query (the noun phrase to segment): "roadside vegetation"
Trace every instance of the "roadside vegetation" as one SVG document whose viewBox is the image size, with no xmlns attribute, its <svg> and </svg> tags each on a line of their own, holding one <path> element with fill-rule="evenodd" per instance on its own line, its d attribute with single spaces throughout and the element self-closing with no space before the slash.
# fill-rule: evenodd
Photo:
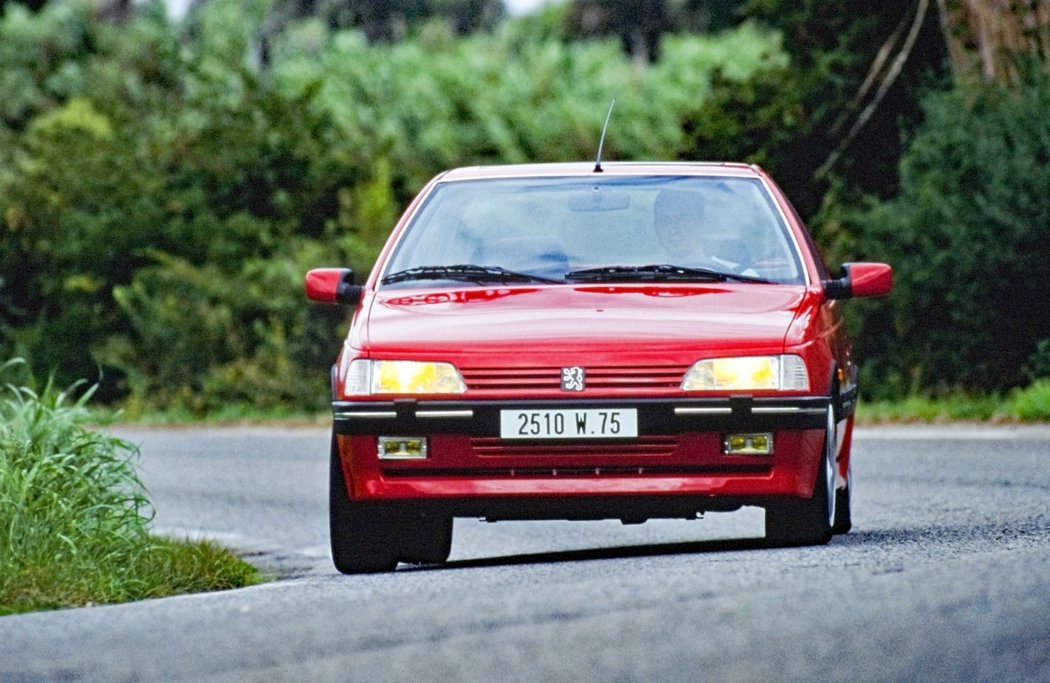
<svg viewBox="0 0 1050 683">
<path fill-rule="evenodd" d="M 859 402 L 857 413 L 857 422 L 862 425 L 885 424 L 975 422 L 1007 424 L 1050 422 L 1050 380 L 1040 380 L 1027 387 L 1013 390 L 1006 394 L 967 395 L 962 393 L 937 397 L 917 395 L 895 400 L 872 400 Z"/>
<path fill-rule="evenodd" d="M 328 368 L 346 311 L 304 304 L 301 277 L 312 266 L 350 266 L 363 276 L 404 206 L 430 176 L 453 165 L 592 159 L 610 100 L 617 100 L 604 152 L 607 159 L 743 160 L 763 164 L 788 192 L 832 266 L 848 261 L 887 261 L 895 267 L 896 291 L 887 299 L 846 305 L 862 369 L 862 402 L 882 415 L 963 413 L 987 419 L 1035 420 L 1048 411 L 1041 382 L 1050 378 L 1050 192 L 1050 80 L 1047 20 L 1022 2 L 976 17 L 991 4 L 898 0 L 862 4 L 805 0 L 648 1 L 641 21 L 630 3 L 565 0 L 528 17 L 506 17 L 498 0 L 428 0 L 389 3 L 204 0 L 178 22 L 167 17 L 163 3 L 98 0 L 0 2 L 0 359 L 23 356 L 37 376 L 55 375 L 59 387 L 90 377 L 98 404 L 121 407 L 128 419 L 239 419 L 320 414 L 326 409 Z"/>
<path fill-rule="evenodd" d="M 50 380 L 38 391 L 27 385 L 4 384 L 0 398 L 0 614 L 118 602 L 245 586 L 261 581 L 258 570 L 211 543 L 170 540 L 150 535 L 148 526 L 152 512 L 147 492 L 133 469 L 137 449 L 131 444 L 90 426 L 98 419 L 86 406 L 94 390 L 89 388 L 74 399 L 68 391 L 59 391 Z M 0 375 L 17 373 L 21 369 L 19 360 L 0 365 Z"/>
</svg>

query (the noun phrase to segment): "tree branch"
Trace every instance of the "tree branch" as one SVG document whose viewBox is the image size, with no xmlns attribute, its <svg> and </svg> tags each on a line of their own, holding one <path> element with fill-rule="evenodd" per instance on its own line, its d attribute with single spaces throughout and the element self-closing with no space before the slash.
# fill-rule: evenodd
<svg viewBox="0 0 1050 683">
<path fill-rule="evenodd" d="M 929 0 L 919 0 L 908 37 L 893 62 L 872 100 L 862 112 L 846 136 L 816 171 L 815 176 L 820 179 L 825 176 L 838 160 L 842 154 L 871 117 L 894 82 L 899 75 L 917 39 L 929 6 Z"/>
</svg>

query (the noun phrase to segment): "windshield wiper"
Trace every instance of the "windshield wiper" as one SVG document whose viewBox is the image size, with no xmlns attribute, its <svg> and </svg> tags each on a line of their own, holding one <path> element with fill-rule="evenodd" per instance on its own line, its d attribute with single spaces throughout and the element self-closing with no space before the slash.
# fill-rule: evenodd
<svg viewBox="0 0 1050 683">
<path fill-rule="evenodd" d="M 704 268 L 685 267 L 668 264 L 653 264 L 640 266 L 609 266 L 572 271 L 566 275 L 566 279 L 580 281 L 615 281 L 619 280 L 640 281 L 703 281 L 724 282 L 730 280 L 759 283 L 772 284 L 773 280 Z"/>
<path fill-rule="evenodd" d="M 404 270 L 388 275 L 382 279 L 382 284 L 389 284 L 413 280 L 459 280 L 480 283 L 562 283 L 562 281 L 545 278 L 529 274 L 512 271 L 501 267 L 462 264 L 442 266 L 423 266 Z"/>
</svg>

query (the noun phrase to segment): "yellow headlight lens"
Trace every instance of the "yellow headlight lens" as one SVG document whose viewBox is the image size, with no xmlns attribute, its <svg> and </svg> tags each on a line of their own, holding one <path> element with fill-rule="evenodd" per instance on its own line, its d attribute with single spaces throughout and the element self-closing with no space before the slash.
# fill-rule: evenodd
<svg viewBox="0 0 1050 683">
<path fill-rule="evenodd" d="M 809 384 L 804 361 L 798 355 L 778 355 L 770 356 L 736 357 L 706 359 L 696 362 L 685 375 L 681 388 L 687 391 L 701 391 L 710 390 L 725 391 L 782 390 L 787 391 L 808 390 Z"/>
<path fill-rule="evenodd" d="M 449 363 L 435 362 L 397 361 L 382 360 L 375 361 L 372 370 L 371 393 L 376 394 L 451 394 L 464 393 L 466 388 L 457 369 Z"/>
</svg>

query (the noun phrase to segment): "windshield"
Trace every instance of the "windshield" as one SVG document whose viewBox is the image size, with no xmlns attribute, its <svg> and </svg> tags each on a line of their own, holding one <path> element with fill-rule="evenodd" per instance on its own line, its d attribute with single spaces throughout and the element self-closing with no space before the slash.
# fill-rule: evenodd
<svg viewBox="0 0 1050 683">
<path fill-rule="evenodd" d="M 637 177 L 591 177 L 490 179 L 439 183 L 407 227 L 382 277 L 383 286 L 398 287 L 476 284 L 480 286 L 497 282 L 566 282 L 683 280 L 802 284 L 802 270 L 793 242 L 779 212 L 759 179 L 731 177 L 645 176 Z"/>
</svg>

